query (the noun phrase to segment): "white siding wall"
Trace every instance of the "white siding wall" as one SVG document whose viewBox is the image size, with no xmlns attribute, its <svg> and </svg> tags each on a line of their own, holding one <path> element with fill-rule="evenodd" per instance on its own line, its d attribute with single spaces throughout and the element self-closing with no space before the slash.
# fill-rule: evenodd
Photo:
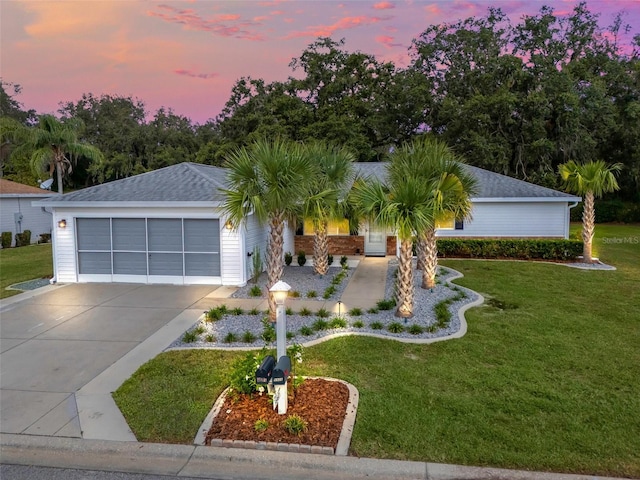
<svg viewBox="0 0 640 480">
<path fill-rule="evenodd" d="M 472 220 L 465 221 L 463 230 L 438 230 L 437 235 L 444 237 L 547 237 L 566 238 L 568 234 L 568 210 L 566 202 L 481 203 L 474 203 L 472 214 Z"/>
<path fill-rule="evenodd" d="M 221 229 L 220 237 L 221 247 L 221 263 L 222 285 L 244 285 L 246 282 L 244 271 L 243 246 L 243 229 L 240 228 L 236 231 L 227 229 L 224 225 L 225 222 L 220 221 Z"/>
<path fill-rule="evenodd" d="M 55 227 L 53 231 L 52 239 L 54 252 L 54 274 L 57 282 L 66 283 L 72 283 L 77 282 L 75 221 L 73 216 L 70 216 L 68 212 L 55 211 L 53 220 Z M 66 219 L 66 227 L 62 228 L 58 227 L 58 222 L 63 219 Z"/>
<path fill-rule="evenodd" d="M 35 196 L 5 196 L 0 199 L 0 232 L 8 231 L 12 232 L 12 245 L 15 245 L 15 234 L 24 232 L 26 230 L 31 230 L 31 243 L 37 243 L 42 233 L 51 233 L 52 227 L 52 217 L 51 213 L 43 212 L 41 208 L 32 206 L 31 202 L 47 198 L 48 196 L 39 197 Z M 18 225 L 15 221 L 14 213 L 22 213 L 23 217 L 22 222 Z"/>
<path fill-rule="evenodd" d="M 257 220 L 254 215 L 251 215 L 246 222 L 245 233 L 245 267 L 246 277 L 247 281 L 251 276 L 253 269 L 253 258 L 248 256 L 248 253 L 252 253 L 255 247 L 259 248 L 263 265 L 263 271 L 266 264 L 267 233 L 268 229 L 266 226 L 262 226 Z M 285 238 L 287 230 L 285 227 Z"/>
<path fill-rule="evenodd" d="M 285 222 L 284 237 L 284 245 L 283 250 L 286 254 L 286 252 L 290 252 L 295 255 L 295 229 L 287 222 Z M 268 228 L 265 228 L 265 238 L 268 238 Z M 266 241 L 265 243 L 265 249 L 266 247 Z"/>
</svg>

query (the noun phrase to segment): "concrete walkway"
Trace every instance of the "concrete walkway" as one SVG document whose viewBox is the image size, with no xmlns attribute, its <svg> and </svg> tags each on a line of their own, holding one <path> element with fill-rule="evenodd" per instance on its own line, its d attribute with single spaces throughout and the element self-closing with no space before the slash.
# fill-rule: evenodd
<svg viewBox="0 0 640 480">
<path fill-rule="evenodd" d="M 364 310 L 375 307 L 378 301 L 385 299 L 385 290 L 389 257 L 364 257 L 360 261 L 353 275 L 343 293 L 341 299 L 343 306 L 343 311 L 348 311 L 353 308 L 360 308 Z"/>
</svg>

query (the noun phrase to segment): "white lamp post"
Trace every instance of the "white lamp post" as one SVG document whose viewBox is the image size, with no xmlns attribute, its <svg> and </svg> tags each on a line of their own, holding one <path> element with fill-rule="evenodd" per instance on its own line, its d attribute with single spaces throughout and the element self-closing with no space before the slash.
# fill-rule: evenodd
<svg viewBox="0 0 640 480">
<path fill-rule="evenodd" d="M 286 282 L 280 280 L 273 285 L 270 289 L 276 303 L 276 332 L 277 362 L 281 357 L 286 356 L 286 316 L 285 301 L 291 288 Z M 286 377 L 284 385 L 274 385 L 275 392 L 274 401 L 277 402 L 279 414 L 285 414 L 288 408 L 287 387 Z"/>
</svg>

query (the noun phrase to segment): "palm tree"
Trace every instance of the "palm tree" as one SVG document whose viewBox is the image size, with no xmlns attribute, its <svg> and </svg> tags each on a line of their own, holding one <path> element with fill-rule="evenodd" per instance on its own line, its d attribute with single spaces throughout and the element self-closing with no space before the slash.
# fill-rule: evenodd
<svg viewBox="0 0 640 480">
<path fill-rule="evenodd" d="M 252 212 L 261 224 L 269 224 L 269 235 L 266 258 L 267 282 L 268 290 L 283 276 L 283 234 L 285 221 L 293 221 L 301 212 L 301 205 L 305 194 L 308 190 L 307 181 L 312 167 L 301 146 L 279 139 L 271 141 L 260 138 L 248 146 L 234 150 L 226 159 L 225 165 L 228 169 L 228 189 L 222 190 L 225 196 L 223 210 L 231 223 L 236 229 Z M 276 313 L 275 299 L 269 293 L 269 307 L 271 319 L 275 319 Z"/>
<path fill-rule="evenodd" d="M 409 171 L 421 178 L 429 186 L 430 208 L 430 223 L 426 229 L 416 231 L 417 237 L 417 267 L 423 271 L 421 288 L 434 288 L 437 267 L 436 223 L 444 218 L 467 219 L 471 216 L 472 205 L 470 197 L 476 193 L 476 179 L 465 171 L 462 160 L 443 142 L 427 137 L 420 137 L 409 143 L 405 144 L 395 153 L 390 172 L 391 177 L 397 176 L 401 178 Z"/>
<path fill-rule="evenodd" d="M 424 231 L 432 224 L 432 208 L 430 204 L 429 186 L 413 171 L 407 170 L 404 176 L 397 175 L 389 176 L 389 181 L 383 183 L 378 180 L 358 180 L 354 186 L 352 196 L 356 210 L 360 216 L 380 225 L 395 229 L 400 242 L 399 265 L 396 285 L 397 289 L 398 305 L 396 316 L 407 318 L 413 316 L 413 299 L 414 295 L 412 254 L 413 237 L 416 231 Z"/>
<path fill-rule="evenodd" d="M 309 191 L 303 205 L 303 218 L 312 222 L 314 231 L 314 271 L 320 275 L 325 275 L 328 270 L 328 253 L 329 253 L 327 232 L 329 220 L 342 220 L 346 213 L 346 198 L 353 179 L 353 155 L 345 149 L 327 145 L 321 142 L 313 142 L 306 147 L 306 154 L 316 170 L 309 180 Z"/>
<path fill-rule="evenodd" d="M 72 172 L 73 164 L 78 158 L 82 156 L 97 162 L 102 161 L 103 157 L 99 149 L 91 145 L 79 141 L 78 136 L 83 126 L 82 122 L 78 119 L 70 119 L 62 122 L 52 115 L 41 115 L 37 125 L 26 130 L 25 140 L 21 146 L 13 151 L 17 155 L 23 147 L 33 150 L 31 157 L 31 167 L 35 174 L 41 173 L 44 167 L 48 168 L 50 177 L 56 172 L 57 178 L 58 193 L 63 193 L 63 177 Z"/>
<path fill-rule="evenodd" d="M 615 176 L 622 168 L 622 164 L 619 163 L 608 165 L 603 161 L 591 161 L 582 165 L 572 160 L 559 165 L 559 173 L 567 190 L 584 197 L 582 239 L 583 237 L 583 262 L 592 263 L 592 244 L 595 227 L 595 198 L 599 198 L 606 194 L 620 189 Z"/>
</svg>

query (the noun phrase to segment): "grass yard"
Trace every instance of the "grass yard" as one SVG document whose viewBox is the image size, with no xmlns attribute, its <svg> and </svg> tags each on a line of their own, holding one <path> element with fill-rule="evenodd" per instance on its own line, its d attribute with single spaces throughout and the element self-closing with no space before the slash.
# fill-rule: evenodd
<svg viewBox="0 0 640 480">
<path fill-rule="evenodd" d="M 494 306 L 483 305 L 467 312 L 469 330 L 465 338 L 423 346 L 363 337 L 343 337 L 306 349 L 301 373 L 337 377 L 352 383 L 360 390 L 360 401 L 350 453 L 360 456 L 631 477 L 640 477 L 640 266 L 640 226 L 597 225 L 595 252 L 604 262 L 616 265 L 618 271 L 586 271 L 540 263 L 452 260 L 443 263 L 465 273 L 459 283 L 482 293 Z M 140 441 L 191 443 L 197 429 L 220 391 L 225 387 L 229 363 L 241 353 L 210 351 L 181 351 L 162 354 L 144 366 L 113 395 Z"/>
<path fill-rule="evenodd" d="M 51 243 L 47 244 L 37 244 L 18 248 L 0 249 L 0 298 L 5 298 L 22 292 L 13 290 L 6 290 L 7 287 L 13 284 L 38 278 L 51 277 L 53 273 Z"/>
</svg>

